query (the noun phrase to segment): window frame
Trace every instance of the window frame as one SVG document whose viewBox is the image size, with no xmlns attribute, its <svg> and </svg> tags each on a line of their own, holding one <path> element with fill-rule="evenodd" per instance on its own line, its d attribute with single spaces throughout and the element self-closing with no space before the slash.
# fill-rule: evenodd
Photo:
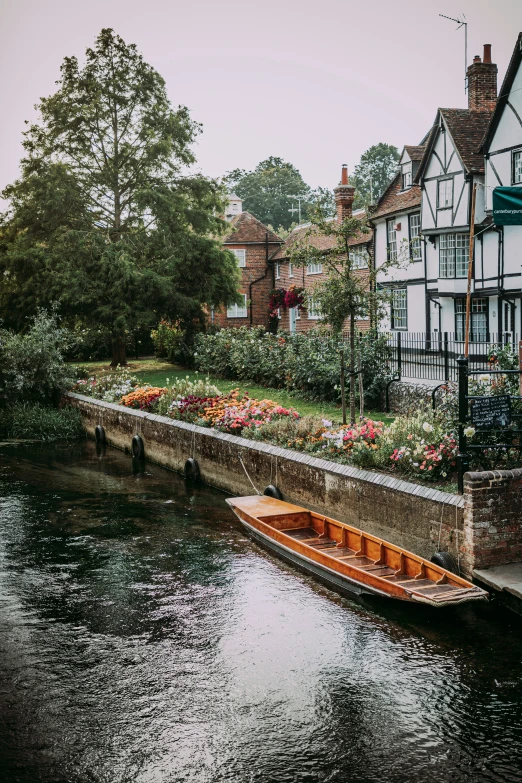
<svg viewBox="0 0 522 783">
<path fill-rule="evenodd" d="M 397 239 L 397 232 L 395 228 L 396 223 L 395 219 L 390 219 L 386 221 L 387 241 L 387 252 L 389 261 L 397 261 L 398 256 Z M 392 233 L 393 235 L 393 239 L 389 238 Z M 391 225 L 391 231 L 389 230 Z M 392 251 L 392 245 L 394 249 Z"/>
<path fill-rule="evenodd" d="M 306 274 L 308 275 L 312 275 L 321 274 L 323 271 L 323 266 L 321 262 L 317 263 L 308 263 L 307 266 L 307 270 Z"/>
<path fill-rule="evenodd" d="M 408 214 L 408 230 L 409 234 L 410 254 L 411 261 L 414 263 L 422 261 L 422 251 L 421 228 L 421 214 L 422 213 L 418 212 Z M 418 233 L 414 236 L 412 236 L 412 218 L 418 218 Z M 419 257 L 414 257 L 413 252 L 413 243 L 415 239 L 418 239 Z"/>
<path fill-rule="evenodd" d="M 247 294 L 239 292 L 244 298 L 244 306 L 242 307 L 235 303 L 231 306 L 227 306 L 227 318 L 248 318 L 248 311 Z M 244 315 L 237 312 L 240 308 L 242 313 L 244 310 Z"/>
<path fill-rule="evenodd" d="M 281 266 L 279 262 L 276 262 L 274 268 L 274 272 L 275 280 L 279 280 L 281 276 Z"/>
<path fill-rule="evenodd" d="M 438 235 L 438 256 L 439 262 L 438 279 L 465 279 L 467 276 L 469 253 L 469 233 L 455 232 L 450 232 Z M 451 256 L 449 254 L 446 260 L 447 269 L 453 270 L 451 274 L 442 274 L 441 253 L 443 250 L 447 252 L 452 251 Z M 452 246 L 442 247 L 442 241 L 446 242 L 451 239 L 453 240 Z M 460 265 L 461 274 L 457 274 L 460 255 Z M 458 253 L 459 250 L 464 251 L 463 255 Z"/>
<path fill-rule="evenodd" d="M 489 341 L 489 309 L 490 297 L 481 297 L 471 296 L 470 327 L 470 342 L 475 343 L 485 343 Z M 466 301 L 465 297 L 459 297 L 454 299 L 455 333 L 455 342 L 464 342 L 465 338 L 465 311 Z M 476 323 L 477 319 L 473 317 L 478 315 L 485 315 L 485 332 L 480 331 L 477 333 Z M 485 310 L 479 311 L 473 309 L 477 302 L 485 302 Z M 462 322 L 459 328 L 459 316 L 461 316 Z M 458 311 L 458 305 L 462 305 L 462 310 Z M 484 338 L 480 339 L 480 334 L 484 334 Z"/>
<path fill-rule="evenodd" d="M 294 277 L 293 264 L 292 262 L 289 262 L 288 267 L 289 272 L 288 273 L 288 277 L 290 278 Z"/>
<path fill-rule="evenodd" d="M 235 255 L 239 268 L 246 268 L 246 248 L 234 248 L 230 251 Z M 242 263 L 240 262 L 240 258 L 242 258 Z M 243 254 L 241 256 L 237 254 Z"/>
<path fill-rule="evenodd" d="M 319 320 L 323 317 L 318 310 L 314 300 L 314 296 L 309 296 L 307 300 L 307 316 L 308 320 Z"/>
<path fill-rule="evenodd" d="M 390 317 L 391 329 L 394 331 L 408 331 L 408 287 L 405 286 L 401 288 L 392 288 L 392 299 L 390 305 Z M 398 293 L 404 294 L 405 302 L 405 308 L 397 308 L 394 301 L 395 294 Z M 395 326 L 396 318 L 394 311 L 398 309 L 405 312 L 404 318 L 400 321 L 404 320 L 404 326 Z"/>
<path fill-rule="evenodd" d="M 516 185 L 522 185 L 522 147 L 512 150 L 511 157 L 511 184 L 515 186 Z M 515 177 L 516 169 L 515 156 L 520 155 L 520 179 L 517 180 Z"/>
<path fill-rule="evenodd" d="M 401 190 L 405 191 L 411 189 L 413 182 L 412 173 L 413 175 L 413 165 L 412 161 L 411 161 L 401 164 Z M 405 179 L 409 177 L 409 182 L 405 183 Z"/>
<path fill-rule="evenodd" d="M 451 209 L 453 208 L 454 194 L 454 176 L 450 177 L 444 177 L 437 180 L 437 210 Z M 441 206 L 440 201 L 440 185 L 447 182 L 451 182 L 451 196 L 450 203 Z"/>
<path fill-rule="evenodd" d="M 358 245 L 353 245 L 351 250 L 349 252 L 350 259 L 352 262 L 352 268 L 360 270 L 369 269 L 369 254 L 365 243 L 359 243 Z M 362 259 L 363 263 L 357 262 L 356 264 L 356 258 Z"/>
</svg>

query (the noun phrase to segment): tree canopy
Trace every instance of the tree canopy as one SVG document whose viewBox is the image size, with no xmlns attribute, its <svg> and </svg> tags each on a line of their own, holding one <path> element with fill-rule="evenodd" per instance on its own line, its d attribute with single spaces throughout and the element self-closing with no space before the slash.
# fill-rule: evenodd
<svg viewBox="0 0 522 783">
<path fill-rule="evenodd" d="M 377 202 L 384 192 L 391 179 L 395 176 L 400 155 L 398 150 L 395 146 L 384 143 L 374 145 L 364 152 L 359 163 L 354 167 L 354 171 L 351 177 L 351 183 L 356 188 L 354 204 L 354 208 L 359 208 Z"/>
<path fill-rule="evenodd" d="M 135 45 L 128 45 L 110 29 L 102 30 L 81 69 L 75 56 L 63 60 L 57 93 L 39 102 L 40 120 L 29 126 L 24 135 L 25 156 L 21 163 L 21 177 L 2 193 L 11 203 L 0 223 L 0 315 L 8 324 L 21 329 L 27 316 L 57 300 L 62 314 L 90 325 L 102 325 L 113 337 L 113 363 L 125 361 L 123 334 L 143 326 L 152 327 L 164 316 L 181 321 L 188 329 L 203 322 L 205 307 L 237 302 L 238 268 L 234 258 L 217 241 L 228 225 L 217 216 L 224 212 L 225 190 L 216 181 L 188 173 L 194 158 L 191 145 L 202 128 L 192 120 L 186 107 L 171 108 L 162 77 L 142 58 Z"/>
<path fill-rule="evenodd" d="M 249 172 L 239 169 L 228 172 L 224 179 L 226 186 L 243 200 L 243 208 L 251 213 L 263 223 L 273 226 L 275 231 L 281 228 L 288 229 L 298 221 L 298 211 L 299 197 L 301 200 L 301 221 L 308 219 L 311 206 L 320 201 L 324 211 L 333 214 L 334 208 L 333 195 L 327 189 L 319 188 L 314 191 L 305 183 L 299 171 L 291 164 L 278 157 L 272 156 L 258 164 L 254 170 Z"/>
</svg>

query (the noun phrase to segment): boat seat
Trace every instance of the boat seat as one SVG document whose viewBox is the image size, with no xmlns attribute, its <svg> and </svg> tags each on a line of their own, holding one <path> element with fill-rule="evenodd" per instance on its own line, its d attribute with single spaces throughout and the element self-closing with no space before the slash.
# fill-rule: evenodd
<svg viewBox="0 0 522 783">
<path fill-rule="evenodd" d="M 297 540 L 310 539 L 314 539 L 319 537 L 317 531 L 310 527 L 306 528 L 298 528 L 282 529 L 280 532 L 285 534 Z"/>
</svg>

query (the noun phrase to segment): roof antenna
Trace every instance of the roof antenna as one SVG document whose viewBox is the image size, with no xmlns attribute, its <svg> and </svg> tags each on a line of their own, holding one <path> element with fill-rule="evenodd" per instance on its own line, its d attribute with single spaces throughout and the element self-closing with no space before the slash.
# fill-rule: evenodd
<svg viewBox="0 0 522 783">
<path fill-rule="evenodd" d="M 464 25 L 465 35 L 465 47 L 464 45 L 465 53 L 465 77 L 464 81 L 465 87 L 465 93 L 467 93 L 467 23 L 466 18 L 463 12 L 461 15 L 462 18 L 454 18 L 441 14 L 439 16 L 455 22 L 459 25 L 455 30 L 459 30 Z"/>
</svg>

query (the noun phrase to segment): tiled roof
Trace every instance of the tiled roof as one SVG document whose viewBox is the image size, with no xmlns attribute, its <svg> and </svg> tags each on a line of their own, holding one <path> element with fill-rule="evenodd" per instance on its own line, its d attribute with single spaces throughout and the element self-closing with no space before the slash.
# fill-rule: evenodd
<svg viewBox="0 0 522 783">
<path fill-rule="evenodd" d="M 371 215 L 372 219 L 378 218 L 386 215 L 419 207 L 421 203 L 421 191 L 420 186 L 415 184 L 410 188 L 404 191 L 401 190 L 401 177 L 399 173 L 390 184 L 377 205 L 377 210 Z"/>
<path fill-rule="evenodd" d="M 282 240 L 271 230 L 249 212 L 243 212 L 233 218 L 230 224 L 234 230 L 226 236 L 222 243 L 227 244 L 258 243 L 265 243 L 267 233 L 268 235 L 268 242 L 280 244 Z"/>
<path fill-rule="evenodd" d="M 412 161 L 419 161 L 422 159 L 425 149 L 425 145 L 413 146 L 408 146 L 406 145 L 404 149 L 406 150 L 409 156 Z"/>
<path fill-rule="evenodd" d="M 478 151 L 489 125 L 493 112 L 485 111 L 473 111 L 461 109 L 439 109 L 443 117 L 457 149 L 459 155 L 465 167 L 469 173 L 484 173 L 484 156 Z"/>
<path fill-rule="evenodd" d="M 289 254 L 293 246 L 298 242 L 303 242 L 316 249 L 327 251 L 335 247 L 336 243 L 335 237 L 325 236 L 319 234 L 307 236 L 307 234 L 310 229 L 310 225 L 306 225 L 297 228 L 292 232 L 281 247 L 272 255 L 272 259 L 277 260 L 285 259 Z M 371 232 L 361 232 L 348 242 L 350 246 L 369 242 L 372 238 Z M 361 214 L 354 215 L 357 219 L 366 220 L 366 213 L 361 211 Z"/>
</svg>

